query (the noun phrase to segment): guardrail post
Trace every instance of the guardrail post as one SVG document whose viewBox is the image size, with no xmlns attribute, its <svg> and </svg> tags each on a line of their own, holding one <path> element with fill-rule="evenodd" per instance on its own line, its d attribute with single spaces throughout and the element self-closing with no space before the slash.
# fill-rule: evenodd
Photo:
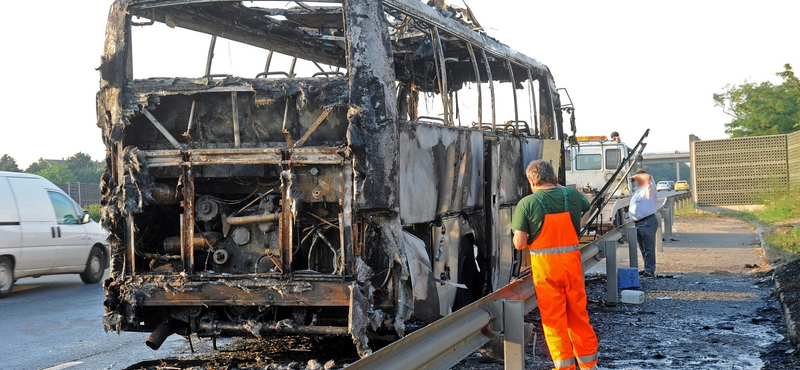
<svg viewBox="0 0 800 370">
<path fill-rule="evenodd" d="M 661 211 L 663 222 L 663 231 L 662 235 L 664 240 L 669 240 L 672 236 L 672 228 L 673 218 L 672 216 L 673 212 L 671 208 L 666 208 Z"/>
<path fill-rule="evenodd" d="M 635 225 L 631 225 L 631 226 L 624 229 L 625 237 L 628 243 L 629 249 L 629 267 L 638 269 L 638 246 L 637 231 Z"/>
<path fill-rule="evenodd" d="M 660 211 L 663 219 L 663 231 L 662 235 L 665 240 L 671 239 L 672 235 L 673 217 L 675 211 L 676 203 L 676 196 L 668 197 L 664 206 Z"/>
<path fill-rule="evenodd" d="M 489 309 L 492 319 L 489 324 L 489 329 L 494 332 L 502 332 L 504 340 L 504 366 L 505 370 L 525 370 L 524 309 L 524 302 L 517 300 L 509 300 L 503 299 L 491 301 Z"/>
<path fill-rule="evenodd" d="M 503 303 L 503 320 L 504 342 L 504 363 L 505 370 L 525 370 L 525 365 L 524 325 L 524 306 L 523 301 L 504 300 Z"/>
<path fill-rule="evenodd" d="M 601 248 L 603 255 L 606 260 L 607 290 L 607 302 L 612 303 L 619 303 L 618 287 L 617 264 L 617 243 L 616 239 L 611 241 L 606 241 L 602 242 Z"/>
<path fill-rule="evenodd" d="M 658 226 L 656 234 L 655 239 L 656 248 L 658 252 L 662 252 L 664 251 L 663 246 L 663 234 L 664 236 L 663 227 L 663 217 L 661 212 L 656 212 L 655 216 L 656 216 L 658 222 Z"/>
</svg>

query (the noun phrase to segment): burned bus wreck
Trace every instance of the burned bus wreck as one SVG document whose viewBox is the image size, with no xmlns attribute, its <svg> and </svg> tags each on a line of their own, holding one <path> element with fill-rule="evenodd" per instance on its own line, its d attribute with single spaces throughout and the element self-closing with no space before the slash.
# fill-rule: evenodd
<svg viewBox="0 0 800 370">
<path fill-rule="evenodd" d="M 303 334 L 351 336 L 361 356 L 371 353 L 368 338 L 374 333 L 404 333 L 447 314 L 508 283 L 528 260 L 512 248 L 509 225 L 515 203 L 529 192 L 523 170 L 529 161 L 544 158 L 560 164 L 563 139 L 561 107 L 553 79 L 545 66 L 484 35 L 469 12 L 444 6 L 432 7 L 418 0 L 296 2 L 296 6 L 272 7 L 273 1 L 117 0 L 109 15 L 98 97 L 98 120 L 107 149 L 107 169 L 103 177 L 103 224 L 111 233 L 111 274 L 107 281 L 104 323 L 108 330 L 152 332 L 147 344 L 155 349 L 171 334 L 208 336 Z M 184 71 L 189 77 L 134 78 L 133 29 L 155 24 L 201 33 L 211 40 L 205 71 Z M 266 50 L 265 70 L 248 77 L 211 73 L 217 38 Z M 477 97 L 476 112 L 460 108 L 467 93 Z M 288 68 L 276 69 L 273 55 L 291 58 Z M 302 77 L 301 61 L 315 68 Z"/>
</svg>

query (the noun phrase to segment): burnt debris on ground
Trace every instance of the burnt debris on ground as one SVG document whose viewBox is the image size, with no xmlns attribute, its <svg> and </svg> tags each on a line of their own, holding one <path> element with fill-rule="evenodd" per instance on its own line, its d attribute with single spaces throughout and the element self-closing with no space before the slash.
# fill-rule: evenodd
<svg viewBox="0 0 800 370">
<path fill-rule="evenodd" d="M 124 370 L 158 370 L 165 369 L 198 370 L 236 369 L 245 370 L 322 370 L 341 369 L 347 364 L 357 360 L 358 356 L 348 337 L 313 337 L 289 335 L 282 337 L 274 337 L 258 339 L 250 338 L 235 338 L 219 341 L 219 351 L 212 351 L 213 341 L 193 339 L 197 354 L 193 355 L 176 356 L 175 358 L 146 361 L 129 366 Z M 184 354 L 191 352 L 188 347 L 180 350 Z"/>
<path fill-rule="evenodd" d="M 786 337 L 786 329 L 780 305 L 773 290 L 772 275 L 753 230 L 745 223 L 727 219 L 675 219 L 676 242 L 665 243 L 664 250 L 658 253 L 660 274 L 658 278 L 641 280 L 641 289 L 647 295 L 643 305 L 610 305 L 606 303 L 605 279 L 601 273 L 587 278 L 590 318 L 600 340 L 600 366 L 611 369 L 641 370 L 648 369 L 765 369 L 800 369 L 800 362 Z M 525 320 L 535 326 L 534 333 L 527 349 L 526 369 L 537 370 L 552 369 L 552 363 L 544 341 L 539 312 L 533 311 Z M 455 370 L 501 370 L 504 364 L 477 353 L 456 365 Z M 617 258 L 621 266 L 627 266 L 627 249 L 621 247 Z"/>
<path fill-rule="evenodd" d="M 607 305 L 605 299 L 605 284 L 604 280 L 587 281 L 590 318 L 600 341 L 600 362 L 605 368 L 633 370 L 640 369 L 777 369 L 800 368 L 800 362 L 793 354 L 792 346 L 784 339 L 785 332 L 779 305 L 771 294 L 770 278 L 763 275 L 740 276 L 729 274 L 684 274 L 642 281 L 647 297 L 644 305 Z M 535 325 L 534 334 L 527 350 L 526 368 L 533 370 L 552 369 L 552 364 L 545 344 L 538 310 L 526 316 L 526 321 Z M 495 361 L 476 353 L 458 364 L 455 370 L 503 370 L 502 361 Z"/>
<path fill-rule="evenodd" d="M 783 312 L 786 318 L 787 334 L 796 347 L 800 347 L 800 279 L 797 278 L 800 276 L 800 259 L 783 265 L 776 268 L 774 276 L 776 294 L 782 305 Z"/>
</svg>

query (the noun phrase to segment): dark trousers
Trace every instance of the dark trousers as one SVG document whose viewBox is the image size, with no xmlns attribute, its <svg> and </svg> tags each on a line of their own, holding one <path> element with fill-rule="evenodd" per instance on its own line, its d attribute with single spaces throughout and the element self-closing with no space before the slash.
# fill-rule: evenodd
<svg viewBox="0 0 800 370">
<path fill-rule="evenodd" d="M 636 223 L 637 237 L 638 245 L 644 260 L 644 271 L 650 273 L 655 273 L 656 265 L 656 252 L 655 254 L 656 235 L 658 228 L 658 221 L 657 217 L 653 216 Z"/>
</svg>

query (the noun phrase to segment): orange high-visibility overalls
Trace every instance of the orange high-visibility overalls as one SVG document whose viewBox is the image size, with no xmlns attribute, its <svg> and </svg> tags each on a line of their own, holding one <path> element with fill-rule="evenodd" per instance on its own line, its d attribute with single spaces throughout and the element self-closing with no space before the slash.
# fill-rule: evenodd
<svg viewBox="0 0 800 370">
<path fill-rule="evenodd" d="M 596 366 L 598 342 L 594 331 L 589 321 L 581 256 L 579 249 L 578 237 L 570 216 L 567 189 L 561 188 L 564 198 L 564 211 L 556 212 L 547 208 L 541 194 L 533 193 L 545 213 L 543 225 L 537 237 L 529 246 L 531 257 L 531 269 L 545 336 L 556 369 L 574 370 L 577 362 L 581 369 L 591 369 Z"/>
</svg>

